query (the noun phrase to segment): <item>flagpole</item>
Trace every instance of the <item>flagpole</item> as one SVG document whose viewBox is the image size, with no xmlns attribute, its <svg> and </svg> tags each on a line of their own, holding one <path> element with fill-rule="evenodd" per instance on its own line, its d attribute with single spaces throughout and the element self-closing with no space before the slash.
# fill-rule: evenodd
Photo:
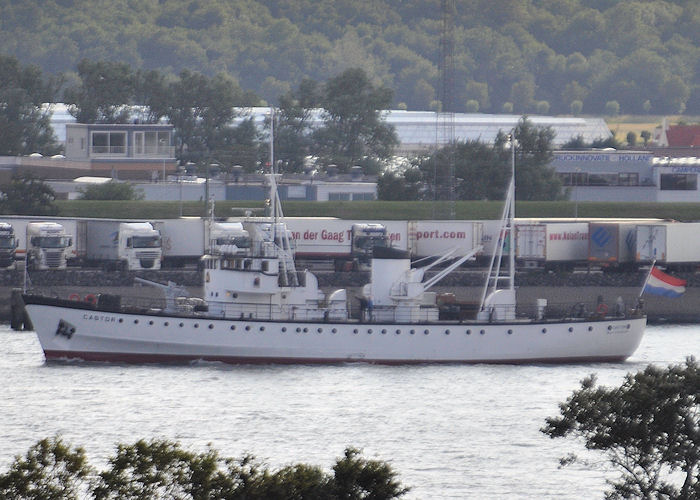
<svg viewBox="0 0 700 500">
<path fill-rule="evenodd" d="M 644 282 L 641 288 L 640 295 L 639 293 L 638 299 L 642 299 L 641 298 L 644 292 L 644 290 L 648 282 L 655 265 L 656 259 L 652 260 L 652 264 Z"/>
</svg>

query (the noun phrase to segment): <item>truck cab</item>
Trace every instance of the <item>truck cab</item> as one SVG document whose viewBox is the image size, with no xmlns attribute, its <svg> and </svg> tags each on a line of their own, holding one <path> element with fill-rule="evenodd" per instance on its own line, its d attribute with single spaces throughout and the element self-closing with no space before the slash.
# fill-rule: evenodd
<svg viewBox="0 0 700 500">
<path fill-rule="evenodd" d="M 351 251 L 352 265 L 353 269 L 364 271 L 370 269 L 373 250 L 376 247 L 389 247 L 389 241 L 386 228 L 383 224 L 375 223 L 356 223 L 351 226 Z"/>
<path fill-rule="evenodd" d="M 213 222 L 211 226 L 209 237 L 210 248 L 209 250 L 212 254 L 231 255 L 242 255 L 248 253 L 251 247 L 251 239 L 249 233 L 243 228 L 243 224 L 239 222 Z"/>
<path fill-rule="evenodd" d="M 4 222 L 0 222 L 0 268 L 7 269 L 14 269 L 15 267 L 16 250 L 18 242 L 15 236 L 14 230 L 12 225 Z"/>
<path fill-rule="evenodd" d="M 63 225 L 55 222 L 31 222 L 27 224 L 27 266 L 32 269 L 65 269 L 67 264 L 67 256 L 73 244 L 72 236 L 67 234 Z"/>
<path fill-rule="evenodd" d="M 162 253 L 160 232 L 147 222 L 135 222 L 131 223 L 120 223 L 119 227 L 118 246 L 118 256 L 120 261 L 126 263 L 127 269 L 131 270 L 138 269 L 160 269 Z"/>
</svg>

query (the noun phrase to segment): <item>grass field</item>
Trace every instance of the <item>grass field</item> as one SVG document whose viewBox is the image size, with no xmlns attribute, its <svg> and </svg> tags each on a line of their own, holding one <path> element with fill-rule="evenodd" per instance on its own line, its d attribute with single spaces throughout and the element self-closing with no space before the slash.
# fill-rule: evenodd
<svg viewBox="0 0 700 500">
<path fill-rule="evenodd" d="M 579 218 L 657 218 L 690 221 L 700 220 L 700 203 L 612 203 L 559 201 L 555 202 L 517 202 L 516 207 L 516 217 L 567 218 L 577 213 Z M 389 202 L 385 201 L 347 202 L 283 202 L 283 210 L 286 216 L 331 217 L 359 220 L 416 220 L 447 219 L 448 207 L 438 202 Z M 76 201 L 56 201 L 60 216 L 71 217 L 95 217 L 150 220 L 177 218 L 180 214 L 180 202 Z M 458 201 L 455 205 L 455 218 L 466 220 L 492 220 L 501 218 L 502 202 Z M 216 202 L 215 213 L 217 217 L 243 216 L 244 209 L 255 209 L 254 214 L 264 215 L 263 202 L 222 202 Z M 184 202 L 182 206 L 182 216 L 206 216 L 206 210 L 202 202 Z"/>
<path fill-rule="evenodd" d="M 700 122 L 700 117 L 696 116 L 674 115 L 665 116 L 657 115 L 621 115 L 616 117 L 606 118 L 606 122 L 611 131 L 618 140 L 625 144 L 628 132 L 633 132 L 637 135 L 638 146 L 642 146 L 641 131 L 648 131 L 653 137 L 654 129 L 662 124 L 664 118 L 667 118 L 669 124 L 676 124 L 681 123 L 691 124 Z"/>
</svg>

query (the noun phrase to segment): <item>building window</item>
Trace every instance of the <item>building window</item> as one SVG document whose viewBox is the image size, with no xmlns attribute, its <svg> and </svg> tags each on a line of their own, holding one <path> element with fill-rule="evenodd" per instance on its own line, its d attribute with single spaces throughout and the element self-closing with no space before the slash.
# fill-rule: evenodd
<svg viewBox="0 0 700 500">
<path fill-rule="evenodd" d="M 371 201 L 375 199 L 374 193 L 368 193 L 370 192 L 366 193 L 353 193 L 352 196 L 352 200 L 355 201 Z"/>
<path fill-rule="evenodd" d="M 697 174 L 660 174 L 660 190 L 677 190 L 681 191 L 688 190 L 692 191 L 697 190 Z"/>
<path fill-rule="evenodd" d="M 620 186 L 639 186 L 639 173 L 627 173 L 620 173 L 618 176 L 618 181 Z"/>
<path fill-rule="evenodd" d="M 562 186 L 584 186 L 589 185 L 589 178 L 587 172 L 563 172 L 558 174 L 562 182 Z"/>
<path fill-rule="evenodd" d="M 170 131 L 147 131 L 144 138 L 145 142 L 144 153 L 145 155 L 166 156 L 170 156 L 171 147 L 170 146 Z"/>
<path fill-rule="evenodd" d="M 91 136 L 92 146 L 91 153 L 98 155 L 126 155 L 126 132 L 92 132 Z"/>
<path fill-rule="evenodd" d="M 588 186 L 614 186 L 618 185 L 618 174 L 602 173 L 597 173 L 595 174 L 591 173 L 588 177 Z"/>
<path fill-rule="evenodd" d="M 328 196 L 329 201 L 350 201 L 350 193 L 329 193 Z"/>
</svg>

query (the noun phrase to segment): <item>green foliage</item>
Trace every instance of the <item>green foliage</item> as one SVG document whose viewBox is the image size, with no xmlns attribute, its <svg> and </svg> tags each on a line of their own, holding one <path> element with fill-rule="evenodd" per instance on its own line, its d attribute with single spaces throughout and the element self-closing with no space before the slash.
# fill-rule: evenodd
<svg viewBox="0 0 700 500">
<path fill-rule="evenodd" d="M 421 3 L 378 0 L 371 2 L 322 0 L 311 2 L 252 0 L 246 2 L 173 0 L 166 2 L 85 2 L 29 0 L 3 3 L 0 39 L 4 52 L 40 67 L 49 75 L 73 70 L 81 60 L 119 60 L 141 70 L 158 70 L 175 75 L 187 70 L 211 76 L 223 71 L 271 103 L 306 77 L 321 82 L 353 66 L 361 66 L 372 79 L 392 88 L 397 102 L 404 102 L 409 109 L 428 109 L 440 85 L 438 69 L 441 13 L 439 1 Z M 468 100 L 477 99 L 482 112 L 532 112 L 532 102 L 548 101 L 554 114 L 569 113 L 572 101 L 580 100 L 588 113 L 603 113 L 607 101 L 616 100 L 624 113 L 641 113 L 650 98 L 656 113 L 700 112 L 698 69 L 700 50 L 697 41 L 700 24 L 696 2 L 685 0 L 638 1 L 634 0 L 571 0 L 564 2 L 459 2 L 452 18 L 454 25 L 454 103 L 460 103 L 462 112 Z"/>
<path fill-rule="evenodd" d="M 7 472 L 0 475 L 0 498 L 8 500 L 75 500 L 83 498 L 83 493 L 87 486 L 87 481 L 91 471 L 82 448 L 72 449 L 59 438 L 55 437 L 41 440 L 31 447 L 24 457 L 17 456 Z"/>
<path fill-rule="evenodd" d="M 135 190 L 132 184 L 123 182 L 110 181 L 102 184 L 96 184 L 80 189 L 81 194 L 80 199 L 85 200 L 142 200 L 144 196 Z"/>
<path fill-rule="evenodd" d="M 24 215 L 56 215 L 59 209 L 54 205 L 55 197 L 55 192 L 50 186 L 30 173 L 18 174 L 14 174 L 10 183 L 0 186 L 0 212 L 5 214 Z"/>
<path fill-rule="evenodd" d="M 607 493 L 607 498 L 661 498 L 700 499 L 700 368 L 694 358 L 689 358 L 683 365 L 673 365 L 663 369 L 650 365 L 643 371 L 626 376 L 621 386 L 610 388 L 597 386 L 595 376 L 591 376 L 582 381 L 581 388 L 560 405 L 561 416 L 548 418 L 542 432 L 553 438 L 572 436 L 582 439 L 586 448 L 603 452 L 609 461 L 622 475 L 610 483 L 613 489 Z M 571 456 L 563 462 L 568 463 L 577 458 Z"/>
<path fill-rule="evenodd" d="M 43 103 L 53 102 L 57 95 L 57 91 L 61 78 L 44 77 L 38 67 L 30 65 L 23 67 L 17 59 L 0 54 L 0 155 L 27 155 L 35 152 L 50 156 L 56 154 L 60 151 L 50 123 L 50 109 L 44 107 Z"/>
<path fill-rule="evenodd" d="M 554 168 L 550 166 L 553 157 L 552 148 L 554 133 L 551 127 L 535 127 L 527 117 L 523 117 L 519 122 L 514 131 L 514 135 L 516 143 L 515 168 L 516 200 L 556 200 L 562 198 L 561 182 Z M 510 149 L 507 136 L 500 132 L 495 141 L 494 148 L 501 151 L 501 157 L 510 161 Z"/>
<path fill-rule="evenodd" d="M 373 85 L 364 70 L 359 68 L 351 68 L 326 82 L 319 102 L 324 109 L 324 125 L 312 133 L 322 163 L 326 165 L 335 164 L 343 171 L 347 171 L 363 157 L 387 158 L 391 156 L 398 140 L 393 126 L 386 124 L 380 114 L 391 106 L 392 92 L 388 87 Z"/>
<path fill-rule="evenodd" d="M 69 111 L 76 119 L 77 123 L 127 123 L 130 117 L 128 107 L 135 92 L 135 76 L 131 67 L 125 63 L 105 61 L 91 61 L 87 59 L 82 59 L 77 66 L 80 84 L 69 88 L 64 93 L 64 100 L 69 106 Z"/>
<path fill-rule="evenodd" d="M 7 474 L 0 475 L 0 494 L 9 500 L 58 500 L 84 498 L 98 500 L 156 500 L 160 499 L 201 500 L 218 498 L 236 500 L 304 499 L 309 500 L 359 500 L 364 499 L 389 500 L 403 497 L 409 491 L 397 479 L 397 474 L 387 462 L 364 459 L 356 448 L 347 448 L 342 458 L 338 459 L 332 468 L 334 474 L 327 474 L 321 468 L 304 464 L 294 464 L 273 472 L 249 455 L 240 459 L 224 458 L 211 448 L 201 454 L 185 450 L 177 443 L 164 440 L 138 441 L 132 445 L 118 444 L 115 455 L 108 460 L 108 468 L 96 474 L 90 482 L 85 481 L 93 471 L 87 464 L 83 449 L 73 451 L 56 438 L 41 441 L 31 448 L 26 459 L 16 458 Z"/>
</svg>

